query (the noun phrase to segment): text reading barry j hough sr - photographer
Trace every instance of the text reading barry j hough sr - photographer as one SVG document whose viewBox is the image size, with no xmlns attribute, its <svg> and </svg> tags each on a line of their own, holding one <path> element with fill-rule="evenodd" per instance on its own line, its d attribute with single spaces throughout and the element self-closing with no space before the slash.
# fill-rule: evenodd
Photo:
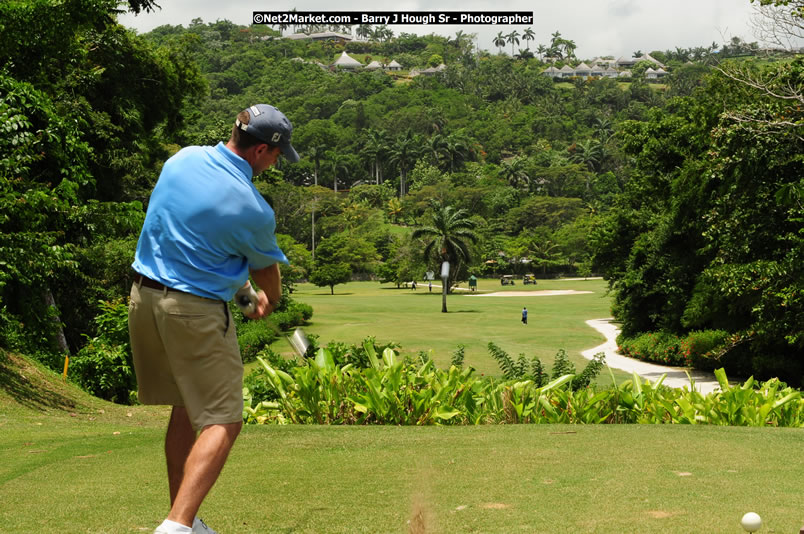
<svg viewBox="0 0 804 534">
<path fill-rule="evenodd" d="M 439 24 L 517 25 L 528 25 L 533 24 L 533 13 L 524 11 L 504 12 L 363 12 L 349 12 L 343 11 L 327 12 L 253 11 L 253 24 L 295 24 L 300 25 L 317 24 L 321 25 L 336 24 L 384 24 L 388 25 L 397 24 L 416 25 Z"/>
</svg>

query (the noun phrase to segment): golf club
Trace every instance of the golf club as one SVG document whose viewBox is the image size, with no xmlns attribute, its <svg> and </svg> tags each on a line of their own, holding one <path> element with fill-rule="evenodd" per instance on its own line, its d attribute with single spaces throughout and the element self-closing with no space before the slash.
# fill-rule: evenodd
<svg viewBox="0 0 804 534">
<path fill-rule="evenodd" d="M 310 343 L 302 328 L 296 328 L 290 336 L 281 331 L 279 327 L 266 319 L 266 324 L 275 332 L 280 336 L 285 338 L 291 346 L 296 354 L 304 358 L 310 345 Z M 257 294 L 250 285 L 246 288 L 242 288 L 235 294 L 235 301 L 243 314 L 247 316 L 255 311 L 258 298 Z"/>
</svg>

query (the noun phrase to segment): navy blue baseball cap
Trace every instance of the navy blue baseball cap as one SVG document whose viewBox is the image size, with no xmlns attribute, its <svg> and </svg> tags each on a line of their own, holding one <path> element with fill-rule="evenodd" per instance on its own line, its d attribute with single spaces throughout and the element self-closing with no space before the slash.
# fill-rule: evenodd
<svg viewBox="0 0 804 534">
<path fill-rule="evenodd" d="M 235 124 L 239 129 L 272 146 L 278 146 L 287 160 L 292 163 L 298 162 L 300 158 L 290 142 L 293 128 L 291 122 L 283 113 L 273 106 L 264 104 L 258 104 L 245 109 L 249 114 L 249 123 L 245 124 L 237 119 Z"/>
</svg>

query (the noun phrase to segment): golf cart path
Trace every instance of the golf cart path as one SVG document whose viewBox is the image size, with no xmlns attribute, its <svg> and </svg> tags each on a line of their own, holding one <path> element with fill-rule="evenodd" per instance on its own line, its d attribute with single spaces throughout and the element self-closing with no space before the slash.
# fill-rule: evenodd
<svg viewBox="0 0 804 534">
<path fill-rule="evenodd" d="M 610 367 L 630 372 L 635 372 L 640 376 L 654 382 L 658 380 L 662 375 L 667 374 L 662 384 L 675 388 L 690 387 L 690 383 L 684 368 L 657 365 L 626 357 L 617 353 L 616 337 L 620 333 L 616 326 L 611 323 L 612 318 L 587 320 L 586 324 L 603 334 L 606 339 L 605 343 L 593 348 L 581 352 L 584 357 L 591 360 L 595 354 L 601 352 L 605 353 L 605 361 Z M 720 389 L 720 385 L 713 374 L 697 370 L 689 370 L 690 375 L 694 381 L 694 389 L 705 395 Z"/>
</svg>

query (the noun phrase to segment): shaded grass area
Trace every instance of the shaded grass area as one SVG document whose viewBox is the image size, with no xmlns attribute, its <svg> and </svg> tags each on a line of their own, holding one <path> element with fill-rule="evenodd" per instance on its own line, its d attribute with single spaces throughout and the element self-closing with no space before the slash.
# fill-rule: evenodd
<svg viewBox="0 0 804 534">
<path fill-rule="evenodd" d="M 458 291 L 448 296 L 448 314 L 441 313 L 440 287 L 434 287 L 430 294 L 426 283 L 420 283 L 416 291 L 376 282 L 357 282 L 336 286 L 334 295 L 329 295 L 329 288 L 319 288 L 309 284 L 300 284 L 293 297 L 313 307 L 314 315 L 306 332 L 319 335 L 322 346 L 333 340 L 353 344 L 360 343 L 367 336 L 375 336 L 379 342 L 398 342 L 406 354 L 430 351 L 436 365 L 448 368 L 451 356 L 459 344 L 465 345 L 465 364 L 475 367 L 479 373 L 497 376 L 501 374 L 498 366 L 488 353 L 487 346 L 491 340 L 515 359 L 522 353 L 529 359 L 536 356 L 548 367 L 552 365 L 556 352 L 564 348 L 579 371 L 588 363 L 579 353 L 604 342 L 603 336 L 584 323 L 587 319 L 610 317 L 610 300 L 604 280 L 546 280 L 534 285 L 501 286 L 498 279 L 480 279 L 478 286 L 479 293 L 530 291 L 534 296 L 498 297 L 480 297 Z M 536 296 L 539 290 L 560 290 L 591 291 L 587 294 L 544 296 Z M 291 354 L 287 343 L 280 341 L 272 347 L 276 351 Z M 529 312 L 528 326 L 520 322 L 522 307 L 527 307 Z M 615 371 L 618 380 L 630 379 L 630 375 Z M 606 372 L 601 383 L 608 384 L 610 380 Z"/>
<path fill-rule="evenodd" d="M 804 473 L 801 463 L 789 461 L 799 455 L 803 439 L 800 430 L 673 426 L 520 426 L 468 427 L 396 427 L 246 426 L 220 479 L 200 512 L 214 529 L 229 533 L 430 533 L 710 532 L 740 532 L 739 519 L 748 510 L 761 514 L 768 532 L 795 532 L 804 522 L 798 482 Z M 161 444 L 162 430 L 153 426 L 121 425 L 45 416 L 40 421 L 8 425 L 0 435 L 0 518 L 4 533 L 25 533 L 54 529 L 65 532 L 112 533 L 149 531 L 165 517 L 167 502 Z"/>
</svg>

